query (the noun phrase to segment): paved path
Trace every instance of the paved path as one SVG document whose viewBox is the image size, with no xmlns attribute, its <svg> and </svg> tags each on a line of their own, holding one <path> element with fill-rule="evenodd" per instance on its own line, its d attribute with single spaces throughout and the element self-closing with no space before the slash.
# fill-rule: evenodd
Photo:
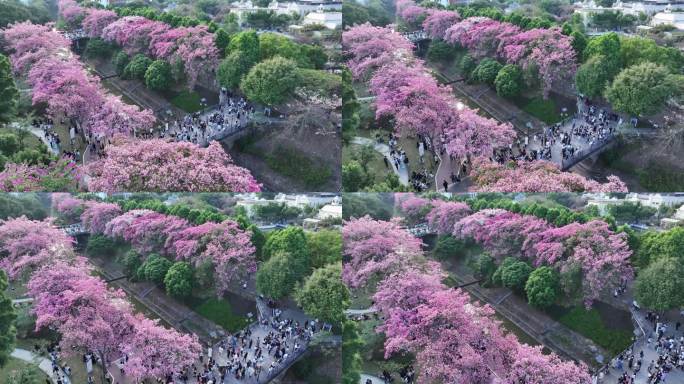
<svg viewBox="0 0 684 384">
<path fill-rule="evenodd" d="M 17 299 L 12 300 L 12 304 L 14 305 L 18 304 L 29 303 L 34 301 L 34 298 L 30 298 L 31 297 L 27 298 Z"/>
<path fill-rule="evenodd" d="M 392 169 L 399 178 L 400 183 L 403 185 L 408 185 L 408 172 L 407 168 L 405 164 L 400 164 L 399 170 L 395 168 L 394 163 L 390 155 L 390 149 L 388 145 L 382 143 L 378 143 L 374 140 L 368 138 L 362 137 L 357 137 L 352 138 L 352 143 L 362 145 L 372 145 L 376 151 L 383 155 L 392 166 Z"/>
<path fill-rule="evenodd" d="M 30 351 L 18 348 L 16 348 L 11 352 L 11 357 L 22 360 L 29 363 L 33 364 L 37 364 L 40 370 L 44 372 L 50 378 L 54 384 L 58 381 L 53 377 L 52 370 L 52 362 L 46 358 L 42 357 L 31 352 Z M 63 374 L 63 382 L 66 384 L 71 384 L 70 379 Z"/>
<path fill-rule="evenodd" d="M 20 126 L 18 122 L 11 123 L 12 128 L 16 129 L 25 130 L 29 132 L 36 137 L 43 143 L 44 143 L 50 152 L 56 155 L 60 155 L 60 151 L 59 147 L 53 147 L 49 140 L 45 137 L 44 131 L 42 129 L 31 126 L 24 127 Z"/>
<path fill-rule="evenodd" d="M 360 378 L 359 384 L 367 384 L 367 380 L 371 379 L 372 384 L 385 384 L 385 382 L 380 378 L 376 376 L 371 375 L 364 373 L 361 374 L 361 380 Z"/>
<path fill-rule="evenodd" d="M 639 328 L 645 331 L 646 337 L 640 337 L 635 344 L 633 349 L 637 357 L 640 351 L 644 351 L 644 357 L 642 361 L 642 369 L 637 373 L 635 384 L 648 384 L 648 367 L 650 362 L 658 359 L 658 354 L 655 348 L 655 342 L 649 345 L 647 340 L 648 336 L 655 334 L 654 325 L 645 318 L 646 310 L 633 310 L 632 312 L 639 324 Z M 600 378 L 599 383 L 610 384 L 617 384 L 620 376 L 626 372 L 630 375 L 635 371 L 628 368 L 627 361 L 623 361 L 623 370 L 615 369 L 612 361 L 607 373 L 604 377 Z M 680 327 L 679 331 L 675 331 L 675 324 L 677 321 L 684 322 L 684 316 L 677 314 L 672 314 L 668 319 L 668 330 L 664 333 L 668 338 L 672 336 L 677 338 L 684 336 L 684 328 Z M 674 369 L 667 374 L 666 383 L 684 383 L 684 371 L 678 369 Z"/>
</svg>

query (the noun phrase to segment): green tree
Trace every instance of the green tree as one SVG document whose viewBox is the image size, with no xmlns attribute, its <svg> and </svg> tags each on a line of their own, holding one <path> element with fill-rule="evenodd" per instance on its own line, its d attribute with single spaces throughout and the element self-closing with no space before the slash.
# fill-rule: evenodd
<svg viewBox="0 0 684 384">
<path fill-rule="evenodd" d="M 439 40 L 433 40 L 430 44 L 427 52 L 427 56 L 430 61 L 440 62 L 444 62 L 453 59 L 456 51 L 453 46 L 443 41 Z"/>
<path fill-rule="evenodd" d="M 341 276 L 341 272 L 342 268 L 341 263 L 334 263 L 321 268 L 316 269 L 295 292 L 295 299 L 297 303 L 309 316 L 320 319 L 334 325 L 341 325 L 345 318 L 344 311 L 351 303 L 349 290 L 342 281 Z"/>
<path fill-rule="evenodd" d="M 18 139 L 16 135 L 12 133 L 0 133 L 0 153 L 5 156 L 10 157 L 16 153 L 21 147 L 19 143 Z"/>
<path fill-rule="evenodd" d="M 251 224 L 247 228 L 252 234 L 250 239 L 256 250 L 256 255 L 258 260 L 263 260 L 263 248 L 266 242 L 266 236 L 255 224 Z"/>
<path fill-rule="evenodd" d="M 628 67 L 646 62 L 650 62 L 665 66 L 673 73 L 679 73 L 684 65 L 684 54 L 678 48 L 658 45 L 653 39 L 640 37 L 620 37 L 620 57 L 624 67 Z"/>
<path fill-rule="evenodd" d="M 260 45 L 259 38 L 256 32 L 252 30 L 243 31 L 236 34 L 232 37 L 228 46 L 228 52 L 231 53 L 237 51 L 242 52 L 249 61 L 249 62 L 254 63 L 258 62 L 260 57 Z"/>
<path fill-rule="evenodd" d="M 93 38 L 88 41 L 85 51 L 85 55 L 92 58 L 97 57 L 109 57 L 113 50 L 113 46 L 109 43 L 99 38 Z"/>
<path fill-rule="evenodd" d="M 579 92 L 591 98 L 595 98 L 601 96 L 615 74 L 609 73 L 609 64 L 607 64 L 606 59 L 603 55 L 598 54 L 591 57 L 583 64 L 578 69 L 575 76 L 576 86 Z"/>
<path fill-rule="evenodd" d="M 636 281 L 635 286 L 635 297 L 638 303 L 647 308 L 658 311 L 666 311 L 672 309 L 678 309 L 684 306 L 684 264 L 679 260 L 672 258 L 659 259 L 638 274 Z"/>
<path fill-rule="evenodd" d="M 266 262 L 261 265 L 256 274 L 256 286 L 258 291 L 265 296 L 278 300 L 287 296 L 293 291 L 296 285 L 297 281 L 294 271 L 290 265 L 291 257 L 287 253 L 281 252 L 270 257 Z"/>
<path fill-rule="evenodd" d="M 121 76 L 124 72 L 126 67 L 128 64 L 130 60 L 129 56 L 124 52 L 123 51 L 119 51 L 114 57 L 112 61 L 113 65 L 114 65 L 116 73 Z"/>
<path fill-rule="evenodd" d="M 525 292 L 527 296 L 529 304 L 539 308 L 546 308 L 555 303 L 559 293 L 559 276 L 557 272 L 548 266 L 543 266 L 532 271 L 525 285 Z"/>
<path fill-rule="evenodd" d="M 473 268 L 475 272 L 476 277 L 482 280 L 484 286 L 488 285 L 492 283 L 494 278 L 494 275 L 498 270 L 493 258 L 487 253 L 483 253 L 476 257 L 473 263 Z"/>
<path fill-rule="evenodd" d="M 345 320 L 342 326 L 342 371 L 343 373 L 342 384 L 358 384 L 360 381 L 360 376 L 363 360 L 361 353 L 364 346 L 364 340 L 360 337 L 357 324 L 351 320 Z"/>
<path fill-rule="evenodd" d="M 306 236 L 302 228 L 291 226 L 284 229 L 271 233 L 268 238 L 264 247 L 264 253 L 267 259 L 278 253 L 284 253 L 288 255 L 288 258 L 291 263 L 288 268 L 293 270 L 295 281 L 298 281 L 309 273 L 311 264 L 310 257 L 310 251 L 308 245 Z"/>
<path fill-rule="evenodd" d="M 248 55 L 238 50 L 230 53 L 220 64 L 217 71 L 217 79 L 222 86 L 232 89 L 238 89 L 244 75 L 248 73 L 250 69 L 255 63 Z"/>
<path fill-rule="evenodd" d="M 360 122 L 359 112 L 360 108 L 356 93 L 352 85 L 352 78 L 351 71 L 345 66 L 342 71 L 342 136 L 344 142 L 349 143 L 355 135 Z"/>
<path fill-rule="evenodd" d="M 357 192 L 368 186 L 371 182 L 371 180 L 361 164 L 356 160 L 352 160 L 342 164 L 342 187 L 344 192 Z"/>
<path fill-rule="evenodd" d="M 501 279 L 502 285 L 515 291 L 519 292 L 523 292 L 528 278 L 533 269 L 528 263 L 521 261 L 515 261 L 511 263 L 501 271 Z"/>
<path fill-rule="evenodd" d="M 307 233 L 307 242 L 310 252 L 311 264 L 312 268 L 320 268 L 328 264 L 340 262 L 342 261 L 342 237 L 340 232 L 336 230 L 319 230 L 321 231 Z"/>
<path fill-rule="evenodd" d="M 295 63 L 291 60 L 279 57 L 274 57 L 258 64 L 251 68 L 249 72 L 241 81 L 240 88 L 249 99 L 267 105 L 273 105 L 282 103 L 289 98 L 300 81 L 299 72 Z"/>
<path fill-rule="evenodd" d="M 472 74 L 477 65 L 477 64 L 473 58 L 470 54 L 465 54 L 459 62 L 458 67 L 461 72 L 465 78 L 472 78 Z"/>
<path fill-rule="evenodd" d="M 186 262 L 175 262 L 168 270 L 164 278 L 164 283 L 166 291 L 169 295 L 182 298 L 187 297 L 192 293 L 193 279 L 193 270 L 190 264 Z"/>
<path fill-rule="evenodd" d="M 14 348 L 16 333 L 15 322 L 16 316 L 11 299 L 7 296 L 5 292 L 9 286 L 7 274 L 2 270 L 0 268 L 0 367 L 4 366 L 8 359 L 10 354 Z"/>
<path fill-rule="evenodd" d="M 507 64 L 500 69 L 496 76 L 494 83 L 496 91 L 499 96 L 511 98 L 519 95 L 522 88 L 522 71 L 517 65 L 511 64 Z"/>
<path fill-rule="evenodd" d="M 132 278 L 136 278 L 136 273 L 142 264 L 139 254 L 135 250 L 131 249 L 117 259 L 124 267 L 124 273 Z"/>
<path fill-rule="evenodd" d="M 605 97 L 613 106 L 617 110 L 635 115 L 648 115 L 658 112 L 669 98 L 681 94 L 684 87 L 684 76 L 671 74 L 665 66 L 647 62 L 629 67 L 618 74 L 611 85 L 605 90 Z"/>
<path fill-rule="evenodd" d="M 381 199 L 386 195 L 374 194 L 345 194 L 343 197 L 343 219 L 348 220 L 353 217 L 358 218 L 368 215 L 377 220 L 388 220 L 392 217 L 393 209 L 393 202 Z"/>
<path fill-rule="evenodd" d="M 123 77 L 129 79 L 144 79 L 146 71 L 152 62 L 150 58 L 142 54 L 136 54 L 133 58 L 125 67 L 123 73 Z"/>
<path fill-rule="evenodd" d="M 229 44 L 231 39 L 230 35 L 227 31 L 222 28 L 219 28 L 214 35 L 214 43 L 221 53 L 221 55 L 225 55 L 225 51 Z"/>
<path fill-rule="evenodd" d="M 16 111 L 19 94 L 13 79 L 9 59 L 4 55 L 0 53 L 0 122 L 4 122 L 9 121 Z"/>
<path fill-rule="evenodd" d="M 7 384 L 39 384 L 43 383 L 43 379 L 44 375 L 36 365 L 28 365 L 10 373 Z"/>
<path fill-rule="evenodd" d="M 150 254 L 145 262 L 141 267 L 142 269 L 142 275 L 144 279 L 155 283 L 156 284 L 162 284 L 166 275 L 168 271 L 171 267 L 173 263 L 167 259 L 156 254 Z"/>
<path fill-rule="evenodd" d="M 582 31 L 574 30 L 570 35 L 572 38 L 572 46 L 576 53 L 578 58 L 580 59 L 584 57 L 584 51 L 588 43 L 586 35 Z"/>
<path fill-rule="evenodd" d="M 489 58 L 485 58 L 477 65 L 472 73 L 472 77 L 475 81 L 488 84 L 493 85 L 499 70 L 503 67 L 500 63 L 495 60 Z"/>
<path fill-rule="evenodd" d="M 450 235 L 440 235 L 437 241 L 437 243 L 433 251 L 433 255 L 440 260 L 446 260 L 461 255 L 464 249 L 465 244 L 457 239 Z"/>
<path fill-rule="evenodd" d="M 169 63 L 163 60 L 155 60 L 150 64 L 145 73 L 144 78 L 146 86 L 151 89 L 162 91 L 169 89 L 171 87 L 173 78 L 172 79 L 171 67 Z"/>
<path fill-rule="evenodd" d="M 108 237 L 100 234 L 90 235 L 86 248 L 86 254 L 93 256 L 109 256 L 113 255 L 116 249 L 116 245 L 115 241 Z"/>
<path fill-rule="evenodd" d="M 591 38 L 584 50 L 584 57 L 587 61 L 591 56 L 602 55 L 605 59 L 603 62 L 609 80 L 619 73 L 622 66 L 620 55 L 620 40 L 617 34 L 613 32 L 603 35 Z"/>
</svg>

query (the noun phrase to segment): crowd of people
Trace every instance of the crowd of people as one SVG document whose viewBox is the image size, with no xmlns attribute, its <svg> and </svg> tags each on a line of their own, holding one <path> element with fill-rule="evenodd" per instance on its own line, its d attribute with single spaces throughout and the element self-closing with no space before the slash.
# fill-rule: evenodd
<svg viewBox="0 0 684 384">
<path fill-rule="evenodd" d="M 61 154 L 61 156 L 69 158 L 75 161 L 80 160 L 81 154 L 80 150 L 77 149 L 76 142 L 78 136 L 79 130 L 78 126 L 72 122 L 69 129 L 70 141 L 70 146 L 76 150 L 70 151 L 62 148 L 61 143 L 62 143 L 61 139 L 54 129 L 54 119 L 47 117 L 44 118 L 34 118 L 31 123 L 34 128 L 40 131 L 43 136 L 44 137 L 50 151 L 55 154 Z M 64 125 L 65 121 L 61 120 L 60 124 Z"/>
<path fill-rule="evenodd" d="M 254 112 L 254 107 L 247 102 L 244 98 L 232 98 L 224 87 L 221 91 L 217 108 L 206 112 L 197 112 L 184 116 L 182 119 L 164 123 L 164 127 L 159 131 L 159 137 L 164 138 L 170 138 L 176 141 L 184 141 L 191 142 L 198 145 L 206 145 L 213 140 L 219 140 L 233 133 L 242 129 L 248 122 Z"/>
<path fill-rule="evenodd" d="M 614 359 L 611 366 L 619 372 L 616 384 L 663 384 L 668 382 L 668 377 L 676 370 L 684 371 L 684 334 L 681 322 L 677 321 L 672 327 L 662 320 L 659 314 L 652 312 L 647 312 L 645 318 L 648 324 L 646 343 L 637 350 L 634 345 Z M 642 369 L 646 370 L 645 380 L 639 373 Z M 655 350 L 656 354 L 654 359 L 649 350 Z"/>
<path fill-rule="evenodd" d="M 389 148 L 389 159 L 383 156 L 383 160 L 386 168 L 391 169 L 400 175 L 404 169 L 407 174 L 409 182 L 415 191 L 424 191 L 429 189 L 434 178 L 434 174 L 430 172 L 426 166 L 425 159 L 426 152 L 432 152 L 432 144 L 429 138 L 423 135 L 419 135 L 416 142 L 416 147 L 418 155 L 418 162 L 422 165 L 422 169 L 414 170 L 409 172 L 409 165 L 410 161 L 406 152 L 398 142 L 398 137 L 391 133 L 389 133 L 387 141 Z M 382 135 L 378 134 L 375 139 L 380 143 L 384 143 L 384 139 Z M 437 156 L 433 155 L 435 162 L 439 162 Z"/>
</svg>

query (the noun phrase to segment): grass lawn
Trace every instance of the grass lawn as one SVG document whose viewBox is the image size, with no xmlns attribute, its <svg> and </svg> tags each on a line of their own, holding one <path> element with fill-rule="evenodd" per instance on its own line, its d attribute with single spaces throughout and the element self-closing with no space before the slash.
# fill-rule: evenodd
<svg viewBox="0 0 684 384">
<path fill-rule="evenodd" d="M 265 156 L 265 160 L 269 167 L 275 171 L 285 176 L 290 177 L 301 182 L 310 190 L 319 190 L 330 179 L 332 172 L 328 167 L 315 164 L 312 160 L 296 151 L 291 149 L 279 148 Z"/>
<path fill-rule="evenodd" d="M 633 334 L 631 330 L 619 329 L 606 323 L 605 319 L 601 315 L 598 310 L 593 308 L 587 311 L 584 307 L 576 307 L 571 309 L 558 308 L 554 308 L 549 311 L 549 315 L 564 325 L 586 337 L 605 349 L 614 356 L 626 349 L 631 343 Z"/>
<path fill-rule="evenodd" d="M 375 182 L 380 182 L 384 180 L 386 175 L 390 172 L 390 169 L 386 168 L 383 161 L 383 156 L 377 151 L 373 150 L 373 157 L 371 161 L 365 164 L 369 174 L 374 176 Z M 350 144 L 343 147 L 342 158 L 344 163 L 355 159 L 358 160 L 357 155 L 363 146 L 358 144 Z"/>
<path fill-rule="evenodd" d="M 544 100 L 540 97 L 538 97 L 531 100 L 526 100 L 522 98 L 518 98 L 519 105 L 523 110 L 548 124 L 554 124 L 560 121 L 561 117 L 559 113 L 559 109 L 556 105 L 554 101 L 550 99 Z"/>
<path fill-rule="evenodd" d="M 171 103 L 175 106 L 189 113 L 193 113 L 202 109 L 202 107 L 200 104 L 201 97 L 198 93 L 194 92 L 183 91 L 171 99 Z"/>
<path fill-rule="evenodd" d="M 244 316 L 238 315 L 233 312 L 230 302 L 224 299 L 211 298 L 204 301 L 195 302 L 192 308 L 200 315 L 214 322 L 230 332 L 235 332 L 247 326 L 251 322 Z"/>
<path fill-rule="evenodd" d="M 38 378 L 39 382 L 44 382 L 48 377 L 38 368 L 37 364 L 32 364 L 19 359 L 12 358 L 10 357 L 7 362 L 4 366 L 0 368 L 0 383 L 8 383 L 10 378 L 14 372 L 33 366 L 38 374 L 36 377 Z"/>
<path fill-rule="evenodd" d="M 62 353 L 59 360 L 61 365 L 68 364 L 72 369 L 71 379 L 73 383 L 87 383 L 87 373 L 81 355 L 77 354 L 67 357 Z M 17 347 L 25 349 L 34 352 L 34 345 L 38 344 L 42 346 L 49 344 L 48 340 L 42 339 L 27 338 L 29 339 L 17 339 Z M 101 378 L 102 372 L 99 365 L 93 365 L 93 377 L 96 384 L 102 384 Z M 6 382 L 0 379 L 0 383 L 4 383 Z"/>
</svg>

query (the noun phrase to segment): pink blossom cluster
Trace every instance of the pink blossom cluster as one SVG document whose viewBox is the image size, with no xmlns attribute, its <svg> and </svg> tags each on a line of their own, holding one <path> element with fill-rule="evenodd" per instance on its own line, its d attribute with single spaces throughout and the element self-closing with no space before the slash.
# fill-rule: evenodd
<svg viewBox="0 0 684 384">
<path fill-rule="evenodd" d="M 574 222 L 560 228 L 550 228 L 544 231 L 530 235 L 530 239 L 524 246 L 525 253 L 532 259 L 535 265 L 552 265 L 559 269 L 561 273 L 570 271 L 574 268 L 579 268 L 581 272 L 582 290 L 579 294 L 583 297 L 586 306 L 590 307 L 592 302 L 602 294 L 608 293 L 634 276 L 634 272 L 629 261 L 632 253 L 628 245 L 626 233 L 613 233 L 606 222 L 599 220 L 594 220 L 583 224 Z M 578 293 L 572 292 L 566 292 L 570 295 Z"/>
<path fill-rule="evenodd" d="M 628 187 L 616 176 L 609 176 L 607 182 L 602 184 L 596 181 L 585 178 L 577 173 L 563 172 L 553 163 L 544 160 L 530 162 L 524 161 L 502 165 L 485 158 L 474 158 L 470 176 L 475 185 L 476 190 L 491 192 L 519 192 L 523 191 L 536 192 L 560 192 L 564 191 L 577 192 L 626 192 Z"/>
<path fill-rule="evenodd" d="M 143 216 L 147 214 L 153 213 L 153 211 L 144 209 L 139 209 L 126 212 L 121 215 L 114 218 L 105 224 L 105 228 L 103 233 L 107 236 L 112 238 L 117 239 L 123 240 L 126 232 L 131 225 L 138 217 Z"/>
<path fill-rule="evenodd" d="M 73 27 L 77 25 L 84 17 L 87 11 L 79 5 L 76 1 L 72 0 L 57 0 L 58 11 L 62 18 L 69 26 Z"/>
<path fill-rule="evenodd" d="M 3 35 L 12 53 L 11 57 L 15 73 L 27 75 L 27 81 L 33 89 L 33 104 L 47 103 L 49 113 L 54 116 L 63 115 L 78 120 L 86 131 L 87 135 L 110 137 L 117 133 L 132 134 L 135 129 L 146 130 L 151 128 L 155 120 L 151 110 L 140 110 L 137 106 L 127 105 L 117 96 L 107 95 L 98 78 L 89 74 L 82 64 L 69 50 L 70 42 L 57 32 L 46 26 L 35 25 L 29 22 L 25 22 L 12 25 L 3 31 Z"/>
<path fill-rule="evenodd" d="M 395 31 L 388 27 L 378 27 L 372 26 L 369 22 L 361 25 L 356 25 L 348 29 L 342 33 L 342 43 L 344 53 L 350 57 L 347 63 L 355 79 L 366 78 L 371 72 L 383 66 L 391 63 L 403 57 L 411 57 L 413 45 L 405 38 Z"/>
<path fill-rule="evenodd" d="M 422 26 L 426 33 L 433 39 L 443 40 L 445 37 L 447 29 L 461 20 L 459 13 L 456 11 L 433 9 L 427 9 L 427 16 L 423 22 Z"/>
<path fill-rule="evenodd" d="M 46 327 L 55 330 L 61 334 L 60 346 L 67 355 L 81 353 L 92 352 L 96 354 L 106 369 L 111 362 L 123 355 L 129 357 L 123 366 L 123 371 L 138 381 L 163 378 L 188 367 L 194 363 L 201 352 L 202 348 L 195 335 L 186 335 L 159 325 L 157 320 L 149 320 L 140 315 L 135 315 L 130 305 L 124 300 L 125 295 L 123 291 L 109 289 L 101 278 L 90 275 L 89 270 L 84 263 L 59 262 L 53 265 L 46 265 L 32 275 L 28 285 L 29 292 L 35 299 L 33 310 L 36 316 L 36 330 Z"/>
<path fill-rule="evenodd" d="M 86 172 L 91 178 L 87 187 L 92 191 L 102 191 L 111 193 L 121 191 L 146 191 L 155 192 L 178 191 L 201 192 L 259 192 L 260 186 L 247 169 L 238 166 L 233 163 L 230 155 L 226 153 L 218 142 L 214 141 L 206 148 L 187 142 L 170 142 L 160 139 L 151 140 L 116 140 L 106 148 L 106 158 L 88 164 Z"/>
<path fill-rule="evenodd" d="M 83 29 L 87 36 L 94 38 L 98 38 L 102 36 L 104 28 L 118 19 L 117 15 L 114 11 L 101 9 L 87 8 L 85 17 L 82 22 Z"/>
<path fill-rule="evenodd" d="M 397 208 L 404 216 L 407 224 L 414 225 L 425 221 L 427 215 L 431 210 L 433 206 L 431 200 L 416 196 L 415 194 L 409 193 L 404 194 L 395 194 L 395 204 Z"/>
<path fill-rule="evenodd" d="M 107 223 L 122 214 L 122 210 L 117 204 L 94 201 L 86 201 L 84 210 L 80 217 L 83 227 L 92 234 L 100 234 L 104 233 Z"/>
<path fill-rule="evenodd" d="M 504 210 L 492 209 L 485 209 L 463 218 L 456 222 L 452 233 L 454 237 L 462 239 L 469 238 L 481 243 L 488 252 L 493 256 L 500 258 L 508 256 L 522 256 L 522 249 L 528 245 L 530 236 L 547 230 L 551 227 L 545 220 L 529 215 L 522 215 Z"/>
<path fill-rule="evenodd" d="M 85 207 L 84 205 L 84 201 L 73 197 L 67 193 L 54 193 L 51 195 L 52 201 L 52 205 L 61 218 L 67 223 L 73 223 L 78 221 Z"/>
<path fill-rule="evenodd" d="M 471 214 L 471 209 L 467 204 L 460 202 L 449 202 L 437 199 L 432 202 L 433 207 L 426 216 L 429 227 L 434 230 L 439 234 L 451 234 L 454 229 L 455 223 L 461 219 Z"/>
<path fill-rule="evenodd" d="M 581 296 L 587 307 L 602 294 L 608 292 L 633 277 L 633 270 L 629 261 L 631 254 L 625 234 L 612 232 L 606 222 L 596 220 L 585 224 L 573 223 L 558 228 L 550 226 L 545 220 L 529 215 L 523 215 L 500 209 L 485 209 L 459 219 L 453 226 L 453 236 L 459 239 L 471 239 L 481 244 L 491 255 L 500 259 L 507 256 L 529 259 L 535 266 L 547 265 L 552 267 L 561 273 L 571 272 L 572 268 L 580 268 L 582 292 L 565 292 L 570 297 Z"/>
<path fill-rule="evenodd" d="M 189 227 L 190 223 L 186 220 L 175 216 L 150 211 L 135 215 L 123 232 L 121 237 L 128 242 L 137 250 L 141 253 L 145 254 L 162 250 L 168 238 L 175 233 L 183 230 Z"/>
<path fill-rule="evenodd" d="M 4 170 L 0 172 L 0 192 L 28 192 L 41 191 L 45 190 L 48 184 L 51 190 L 59 189 L 73 191 L 80 188 L 81 172 L 80 167 L 72 160 L 65 157 L 51 163 L 47 166 L 10 163 L 5 164 Z"/>
<path fill-rule="evenodd" d="M 214 37 L 205 26 L 171 28 L 168 24 L 138 16 L 126 16 L 112 22 L 103 29 L 100 37 L 107 41 L 117 42 L 128 54 L 142 53 L 166 60 L 174 64 L 181 64 L 188 80 L 187 84 L 190 89 L 194 88 L 198 78 L 202 76 L 209 76 L 218 65 L 219 53 L 214 43 Z"/>
<path fill-rule="evenodd" d="M 427 9 L 419 6 L 412 0 L 396 0 L 396 7 L 397 15 L 408 23 L 413 24 L 418 22 L 422 20 L 427 14 Z"/>
<path fill-rule="evenodd" d="M 585 384 L 591 380 L 586 365 L 563 361 L 554 354 L 546 355 L 541 350 L 521 343 L 511 334 L 505 334 L 491 307 L 472 302 L 468 294 L 459 289 L 450 289 L 439 281 L 447 274 L 437 265 L 427 270 L 411 265 L 404 268 L 388 271 L 383 279 L 379 282 L 373 299 L 376 307 L 381 311 L 384 321 L 375 331 L 385 334 L 385 358 L 397 353 L 409 352 L 413 354 L 421 368 L 422 381 L 487 383 L 499 380 L 503 382 L 521 382 L 538 384 L 556 382 L 575 384 Z M 392 248 L 389 244 L 377 245 L 377 239 L 371 244 L 366 244 L 380 228 L 396 231 L 396 223 L 380 222 L 365 218 L 348 222 L 343 229 L 345 257 L 352 257 L 346 249 L 351 248 L 355 255 L 360 249 L 362 253 L 378 251 L 365 259 L 388 257 Z M 416 258 L 426 258 L 419 249 Z M 402 243 L 406 241 L 401 235 L 395 239 Z"/>
<path fill-rule="evenodd" d="M 66 256 L 65 251 L 71 249 L 72 239 L 48 221 L 35 221 L 22 217 L 4 221 L 0 220 L 0 252 L 3 256 L 0 260 L 0 268 L 6 271 L 11 279 L 17 279 L 25 276 L 40 266 L 49 264 Z"/>
<path fill-rule="evenodd" d="M 343 255 L 344 259 L 342 279 L 349 285 L 353 287 L 358 287 L 364 284 L 370 279 L 379 275 L 386 275 L 413 266 L 416 256 L 422 256 L 421 249 L 423 244 L 421 240 L 413 236 L 395 221 L 388 222 L 375 220 L 367 216 L 357 219 L 353 219 L 345 223 L 342 232 L 344 243 Z"/>
</svg>

